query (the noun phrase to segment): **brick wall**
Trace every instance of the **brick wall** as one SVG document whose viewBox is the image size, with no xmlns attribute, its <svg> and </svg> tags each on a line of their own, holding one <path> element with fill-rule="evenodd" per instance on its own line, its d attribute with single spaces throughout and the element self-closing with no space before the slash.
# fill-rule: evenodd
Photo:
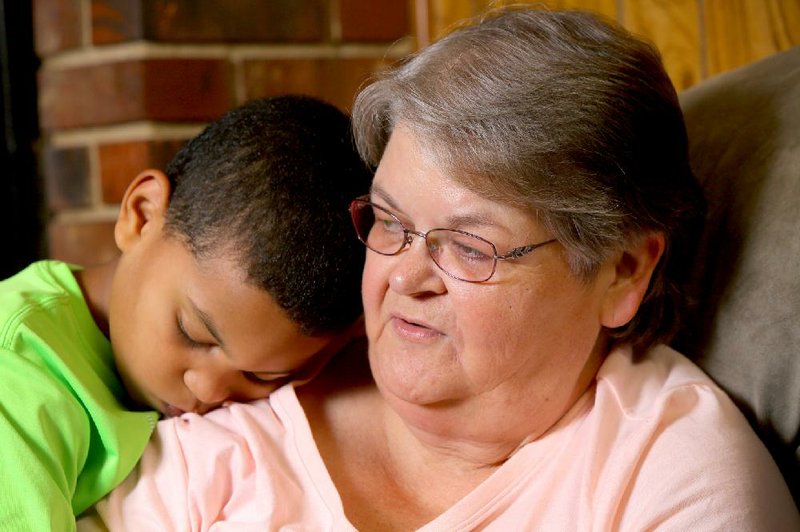
<svg viewBox="0 0 800 532">
<path fill-rule="evenodd" d="M 412 50 L 410 2 L 397 0 L 34 0 L 34 25 L 36 49 L 41 61 L 39 76 L 39 109 L 42 132 L 41 161 L 48 205 L 48 256 L 85 265 L 100 262 L 116 255 L 112 231 L 121 197 L 129 181 L 147 167 L 163 168 L 180 146 L 209 122 L 236 105 L 257 97 L 293 92 L 317 95 L 347 110 L 360 84 L 374 71 Z"/>
</svg>

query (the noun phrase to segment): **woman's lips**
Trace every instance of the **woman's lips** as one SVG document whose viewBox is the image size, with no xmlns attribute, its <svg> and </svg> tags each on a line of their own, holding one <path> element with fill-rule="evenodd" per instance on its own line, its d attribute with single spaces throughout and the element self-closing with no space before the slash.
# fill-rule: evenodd
<svg viewBox="0 0 800 532">
<path fill-rule="evenodd" d="M 415 341 L 424 341 L 440 337 L 441 332 L 421 322 L 415 321 L 411 318 L 395 316 L 391 320 L 392 325 L 397 334 L 404 338 Z"/>
</svg>

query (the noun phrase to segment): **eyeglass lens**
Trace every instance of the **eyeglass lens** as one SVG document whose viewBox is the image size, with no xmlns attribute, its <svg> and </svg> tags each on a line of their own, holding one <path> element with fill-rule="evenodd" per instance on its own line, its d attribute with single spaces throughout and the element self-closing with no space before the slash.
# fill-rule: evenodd
<svg viewBox="0 0 800 532">
<path fill-rule="evenodd" d="M 426 246 L 430 255 L 439 268 L 452 277 L 467 281 L 484 281 L 492 276 L 495 266 L 495 250 L 491 243 L 475 236 L 460 231 L 447 229 L 433 229 L 425 235 Z M 351 207 L 352 218 L 359 238 L 368 248 L 382 255 L 393 255 L 400 252 L 405 245 L 409 235 L 421 236 L 408 230 L 396 217 L 386 210 L 362 200 L 355 200 Z"/>
</svg>

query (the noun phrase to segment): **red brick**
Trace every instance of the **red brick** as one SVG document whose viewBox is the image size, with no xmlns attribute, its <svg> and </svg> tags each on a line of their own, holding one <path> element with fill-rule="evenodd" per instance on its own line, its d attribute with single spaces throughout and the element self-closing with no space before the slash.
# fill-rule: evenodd
<svg viewBox="0 0 800 532">
<path fill-rule="evenodd" d="M 81 46 L 82 25 L 81 14 L 81 0 L 34 0 L 33 6 L 35 46 L 38 55 L 44 57 L 65 50 Z"/>
<path fill-rule="evenodd" d="M 409 11 L 409 2 L 393 0 L 340 0 L 340 14 L 342 37 L 343 41 L 393 41 L 411 33 Z"/>
<path fill-rule="evenodd" d="M 65 148 L 56 149 L 48 146 L 43 153 L 43 166 L 45 178 L 47 203 L 50 209 L 55 210 L 88 206 L 91 202 L 90 185 L 89 181 L 90 177 L 87 147 Z"/>
<path fill-rule="evenodd" d="M 132 179 L 145 169 L 154 168 L 164 170 L 171 159 L 185 142 L 184 140 L 168 140 L 164 141 L 136 141 L 101 145 L 98 149 L 102 195 L 103 203 L 119 203 Z"/>
<path fill-rule="evenodd" d="M 225 60 L 187 59 L 145 59 L 62 69 L 44 69 L 40 71 L 39 86 L 41 126 L 45 129 L 61 129 L 111 124 L 139 120 L 186 121 L 205 122 L 217 118 L 234 104 L 231 67 Z"/>
<path fill-rule="evenodd" d="M 217 118 L 231 108 L 235 103 L 233 83 L 233 71 L 231 65 L 222 60 L 197 60 L 163 59 L 144 62 L 146 79 L 145 106 L 146 117 L 158 120 L 173 121 L 199 121 L 206 122 Z"/>
<path fill-rule="evenodd" d="M 44 68 L 39 73 L 39 100 L 40 122 L 43 128 L 47 129 L 76 127 L 125 121 L 134 119 L 143 115 L 141 98 L 143 80 L 141 64 L 134 62 L 128 62 L 57 70 Z"/>
<path fill-rule="evenodd" d="M 97 45 L 101 45 L 138 40 L 143 37 L 142 22 L 142 5 L 140 1 L 123 0 L 119 1 L 107 1 L 93 0 L 91 4 L 92 42 Z"/>
<path fill-rule="evenodd" d="M 48 231 L 48 254 L 50 258 L 83 265 L 93 265 L 103 263 L 117 256 L 118 252 L 113 236 L 114 221 L 102 222 L 68 222 L 56 220 L 49 224 Z"/>
<path fill-rule="evenodd" d="M 281 60 L 263 60 L 246 62 L 244 66 L 246 99 L 290 93 L 308 94 L 324 99 L 347 111 L 351 108 L 354 97 L 361 85 L 373 73 L 387 64 L 383 59 L 359 58 L 357 59 L 315 59 Z"/>
<path fill-rule="evenodd" d="M 302 42 L 319 41 L 327 37 L 328 17 L 326 0 L 280 1 L 248 0 L 146 0 L 92 0 L 93 43 L 98 44 L 143 38 L 147 40 L 161 42 L 260 42 L 281 41 Z"/>
</svg>

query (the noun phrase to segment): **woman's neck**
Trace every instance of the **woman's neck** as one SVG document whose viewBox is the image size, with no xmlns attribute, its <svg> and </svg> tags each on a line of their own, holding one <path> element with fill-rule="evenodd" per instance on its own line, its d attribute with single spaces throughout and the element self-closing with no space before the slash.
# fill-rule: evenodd
<svg viewBox="0 0 800 532">
<path fill-rule="evenodd" d="M 537 439 L 553 427 L 573 406 L 591 385 L 608 347 L 606 340 L 599 339 L 595 347 L 595 354 L 588 359 L 585 366 L 569 391 L 531 391 L 530 397 L 517 402 L 525 408 L 514 408 L 502 403 L 503 395 L 481 398 L 427 405 L 410 404 L 377 387 L 370 373 L 366 341 L 362 338 L 334 357 L 325 369 L 309 384 L 297 389 L 303 403 L 324 410 L 325 414 L 341 411 L 345 416 L 326 420 L 332 430 L 353 423 L 349 430 L 366 430 L 385 440 L 390 456 L 402 459 L 410 456 L 466 471 L 489 469 L 506 461 L 522 446 Z M 364 411 L 366 417 L 351 416 L 354 411 Z"/>
<path fill-rule="evenodd" d="M 415 529 L 436 518 L 481 483 L 496 467 L 479 463 L 481 455 L 468 444 L 450 445 L 443 439 L 424 437 L 408 427 L 401 418 L 388 407 L 371 378 L 365 353 L 358 358 L 347 353 L 334 357 L 324 371 L 312 381 L 296 390 L 310 424 L 318 450 L 339 493 L 349 520 L 360 530 Z"/>
<path fill-rule="evenodd" d="M 405 405 L 381 394 L 371 377 L 366 352 L 366 344 L 362 343 L 334 356 L 326 368 L 314 380 L 296 390 L 308 418 L 317 446 L 343 502 L 347 516 L 358 529 L 391 529 L 393 524 L 415 529 L 432 520 L 455 504 L 485 480 L 523 445 L 538 438 L 558 421 L 563 413 L 548 421 L 520 419 L 499 405 L 481 405 L 478 412 L 473 404 L 450 404 L 434 406 Z M 570 405 L 584 392 L 597 368 L 587 366 L 586 377 L 567 399 Z"/>
</svg>

